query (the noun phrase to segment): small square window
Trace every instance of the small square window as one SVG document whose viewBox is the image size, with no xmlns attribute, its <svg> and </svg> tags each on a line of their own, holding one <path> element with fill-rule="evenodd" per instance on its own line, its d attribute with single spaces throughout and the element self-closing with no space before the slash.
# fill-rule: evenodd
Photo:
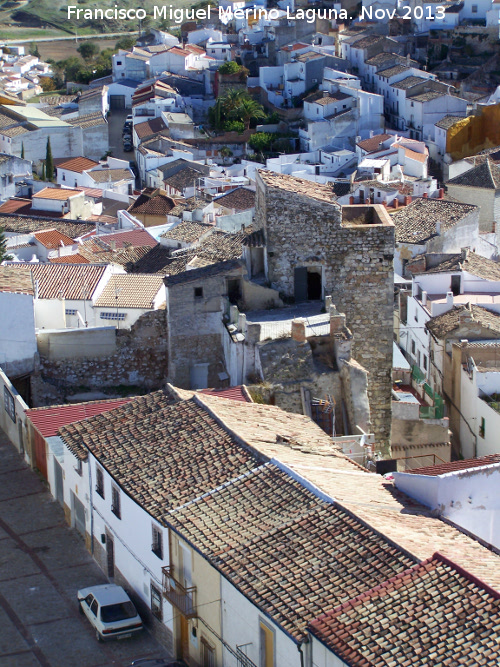
<svg viewBox="0 0 500 667">
<path fill-rule="evenodd" d="M 160 560 L 163 559 L 163 545 L 162 532 L 157 526 L 153 525 L 152 528 L 152 551 Z"/>
<path fill-rule="evenodd" d="M 102 469 L 98 468 L 96 470 L 96 493 L 99 495 L 104 499 L 105 495 L 104 488 L 104 477 Z"/>
<path fill-rule="evenodd" d="M 160 590 L 155 585 L 151 584 L 151 610 L 154 616 L 160 620 L 162 620 L 162 595 Z"/>
<path fill-rule="evenodd" d="M 478 5 L 476 4 L 474 6 L 473 4 L 471 8 L 472 12 L 473 13 L 478 13 Z"/>
<path fill-rule="evenodd" d="M 117 518 L 121 519 L 121 512 L 120 493 L 118 487 L 112 486 L 112 501 L 111 510 Z"/>
<path fill-rule="evenodd" d="M 194 290 L 194 297 L 197 298 L 202 298 L 203 296 L 203 287 L 195 287 Z"/>
</svg>

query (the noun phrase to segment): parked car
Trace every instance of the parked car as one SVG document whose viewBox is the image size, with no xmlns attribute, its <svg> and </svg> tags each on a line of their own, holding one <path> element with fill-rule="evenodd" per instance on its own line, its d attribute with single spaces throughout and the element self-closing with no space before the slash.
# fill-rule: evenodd
<svg viewBox="0 0 500 667">
<path fill-rule="evenodd" d="M 89 587 L 79 590 L 77 594 L 80 610 L 88 619 L 95 630 L 97 640 L 102 641 L 109 639 L 129 637 L 143 629 L 143 623 L 134 605 L 123 588 L 114 584 L 103 584 Z"/>
<path fill-rule="evenodd" d="M 131 152 L 133 149 L 133 144 L 129 141 L 124 140 L 123 145 L 123 150 L 126 152 Z"/>
</svg>

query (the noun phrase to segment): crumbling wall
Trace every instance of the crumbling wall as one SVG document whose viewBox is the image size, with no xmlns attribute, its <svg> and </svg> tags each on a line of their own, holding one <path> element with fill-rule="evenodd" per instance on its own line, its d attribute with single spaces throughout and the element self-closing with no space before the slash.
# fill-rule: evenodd
<svg viewBox="0 0 500 667">
<path fill-rule="evenodd" d="M 116 352 L 107 356 L 90 356 L 83 358 L 53 359 L 40 355 L 40 365 L 32 380 L 33 401 L 35 406 L 47 405 L 62 402 L 67 394 L 76 391 L 101 390 L 106 387 L 112 390 L 118 386 L 140 388 L 149 391 L 160 388 L 166 380 L 168 368 L 167 337 L 167 326 L 165 310 L 157 310 L 144 315 L 128 330 L 116 330 Z"/>
</svg>

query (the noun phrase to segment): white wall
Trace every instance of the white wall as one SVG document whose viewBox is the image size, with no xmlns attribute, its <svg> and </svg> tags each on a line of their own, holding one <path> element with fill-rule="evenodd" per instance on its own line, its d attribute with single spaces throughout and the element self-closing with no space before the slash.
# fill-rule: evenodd
<svg viewBox="0 0 500 667">
<path fill-rule="evenodd" d="M 29 408 L 0 367 L 0 427 L 15 446 L 20 453 L 24 453 L 26 461 L 30 463 L 28 453 L 23 446 L 26 441 L 25 420 L 25 411 Z M 7 395 L 12 397 L 14 401 L 15 417 L 15 422 L 6 410 L 6 395 L 5 391 L 8 391 Z"/>
<path fill-rule="evenodd" d="M 500 372 L 487 374 L 479 373 L 474 368 L 471 379 L 466 369 L 461 368 L 461 399 L 460 440 L 463 457 L 468 458 L 475 456 L 480 457 L 495 453 L 500 453 L 500 414 L 479 397 L 478 379 L 489 387 L 490 393 L 500 393 Z M 494 388 L 493 378 L 482 380 L 481 375 L 495 376 L 496 392 Z M 480 434 L 480 429 L 483 418 L 485 426 L 483 438 Z M 474 436 L 466 423 L 467 422 L 474 433 Z"/>
<path fill-rule="evenodd" d="M 312 656 L 311 663 L 313 667 L 348 667 L 346 663 L 339 658 L 318 640 L 314 636 L 310 635 L 311 642 L 310 649 Z"/>
<path fill-rule="evenodd" d="M 34 358 L 36 353 L 35 320 L 33 299 L 32 295 L 7 292 L 0 292 L 0 366 L 11 375 L 20 375 L 34 371 Z"/>
<path fill-rule="evenodd" d="M 244 652 L 256 665 L 260 665 L 259 652 L 260 642 L 259 623 L 260 619 L 275 632 L 275 667 L 301 667 L 300 655 L 297 649 L 297 644 L 266 616 L 259 612 L 258 608 L 245 597 L 229 582 L 221 576 L 222 621 L 223 639 L 234 648 L 238 645 L 247 645 Z M 224 666 L 229 667 L 237 667 L 236 659 L 225 650 L 224 655 Z"/>
</svg>

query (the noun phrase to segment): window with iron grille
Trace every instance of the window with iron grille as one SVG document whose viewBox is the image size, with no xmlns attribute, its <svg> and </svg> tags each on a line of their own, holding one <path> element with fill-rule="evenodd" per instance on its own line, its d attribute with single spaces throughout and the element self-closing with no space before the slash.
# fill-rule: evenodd
<svg viewBox="0 0 500 667">
<path fill-rule="evenodd" d="M 111 510 L 117 518 L 121 519 L 121 513 L 120 494 L 119 489 L 113 485 L 112 490 L 112 501 Z"/>
<path fill-rule="evenodd" d="M 65 312 L 66 315 L 69 316 L 74 316 L 77 314 L 77 310 L 75 309 L 66 309 Z"/>
<path fill-rule="evenodd" d="M 163 545 L 162 532 L 157 526 L 153 525 L 152 528 L 152 551 L 159 559 L 163 559 Z"/>
<path fill-rule="evenodd" d="M 201 638 L 202 660 L 202 667 L 215 667 L 216 662 L 215 661 L 215 648 L 203 637 Z"/>
<path fill-rule="evenodd" d="M 15 401 L 12 395 L 4 385 L 4 400 L 5 410 L 14 423 L 16 422 Z"/>
<path fill-rule="evenodd" d="M 124 313 L 108 312 L 101 312 L 100 315 L 100 319 L 109 320 L 124 320 L 126 316 L 126 314 Z"/>
<path fill-rule="evenodd" d="M 155 585 L 151 584 L 151 610 L 154 616 L 161 621 L 162 619 L 162 597 L 161 592 Z"/>
<path fill-rule="evenodd" d="M 105 497 L 104 486 L 104 477 L 102 469 L 98 468 L 96 470 L 96 490 L 97 494 L 101 496 L 103 498 Z"/>
</svg>

